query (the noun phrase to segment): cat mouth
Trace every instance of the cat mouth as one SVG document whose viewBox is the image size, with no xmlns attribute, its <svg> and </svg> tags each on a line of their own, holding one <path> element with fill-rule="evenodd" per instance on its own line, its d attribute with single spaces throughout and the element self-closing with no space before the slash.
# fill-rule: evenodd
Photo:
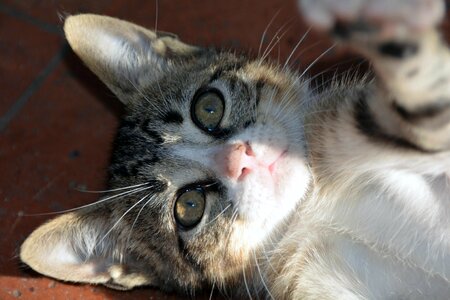
<svg viewBox="0 0 450 300">
<path fill-rule="evenodd" d="M 277 182 L 278 175 L 280 174 L 279 170 L 281 166 L 280 165 L 288 155 L 288 149 L 281 151 L 275 151 L 280 154 L 276 154 L 270 159 L 265 158 L 261 158 L 255 163 L 254 163 L 247 168 L 243 169 L 238 181 L 244 179 L 248 175 L 252 174 L 253 172 L 255 176 L 259 176 L 261 179 L 265 177 L 265 181 L 268 180 L 273 183 Z M 268 154 L 269 157 L 274 154 Z"/>
<path fill-rule="evenodd" d="M 266 180 L 274 181 L 275 182 L 278 176 L 279 172 L 278 173 L 279 166 L 283 161 L 288 154 L 288 150 L 287 149 L 283 151 L 275 151 L 280 154 L 268 154 L 269 157 L 273 155 L 273 157 L 268 159 L 269 158 L 260 158 L 256 161 L 252 161 L 252 163 L 247 167 L 242 169 L 242 173 L 238 180 L 239 181 L 245 179 L 246 176 L 252 173 L 257 176 L 260 176 L 260 178 L 266 178 Z"/>
<path fill-rule="evenodd" d="M 286 150 L 281 153 L 268 167 L 269 171 L 272 176 L 273 177 L 276 170 L 278 164 L 287 156 L 288 152 L 287 148 Z"/>
</svg>

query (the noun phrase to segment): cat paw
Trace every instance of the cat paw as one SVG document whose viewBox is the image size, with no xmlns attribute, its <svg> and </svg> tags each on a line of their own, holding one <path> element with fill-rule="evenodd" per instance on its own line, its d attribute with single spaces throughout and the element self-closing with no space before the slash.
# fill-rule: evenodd
<svg viewBox="0 0 450 300">
<path fill-rule="evenodd" d="M 445 14 L 445 4 L 444 0 L 299 0 L 301 10 L 305 18 L 313 27 L 323 30 L 330 31 L 339 38 L 344 39 L 370 40 L 383 41 L 397 39 L 401 39 L 419 34 L 433 28 L 442 21 Z"/>
</svg>

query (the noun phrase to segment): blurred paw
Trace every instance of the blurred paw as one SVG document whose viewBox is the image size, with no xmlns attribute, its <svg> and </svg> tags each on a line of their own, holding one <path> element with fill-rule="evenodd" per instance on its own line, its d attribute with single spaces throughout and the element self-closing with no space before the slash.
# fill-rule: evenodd
<svg viewBox="0 0 450 300">
<path fill-rule="evenodd" d="M 433 28 L 442 20 L 445 14 L 445 4 L 444 0 L 299 0 L 301 10 L 306 20 L 314 27 L 321 30 L 331 31 L 340 38 L 345 39 L 353 38 L 361 40 L 383 41 L 410 37 Z"/>
</svg>

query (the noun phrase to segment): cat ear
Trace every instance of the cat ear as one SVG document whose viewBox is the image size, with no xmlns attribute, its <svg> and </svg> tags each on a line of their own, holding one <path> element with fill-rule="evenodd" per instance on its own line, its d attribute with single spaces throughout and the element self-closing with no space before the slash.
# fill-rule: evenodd
<svg viewBox="0 0 450 300">
<path fill-rule="evenodd" d="M 178 61 L 189 58 L 200 52 L 201 48 L 188 45 L 179 41 L 175 35 L 157 33 L 134 24 L 110 17 L 91 14 L 79 14 L 81 15 L 70 16 L 65 20 L 64 29 L 68 42 L 74 51 L 85 63 L 119 98 L 123 103 L 128 104 L 128 94 L 136 92 L 144 84 L 148 84 L 160 77 L 173 61 Z"/>
<path fill-rule="evenodd" d="M 66 281 L 99 284 L 103 284 L 116 289 L 129 289 L 136 286 L 152 284 L 152 280 L 146 271 L 140 270 L 142 263 L 139 263 L 129 255 L 125 254 L 123 249 L 107 236 L 107 222 L 102 221 L 101 217 L 91 218 L 73 213 L 69 213 L 50 221 L 36 229 L 25 241 L 21 246 L 20 255 L 21 260 L 36 271 L 47 276 Z"/>
</svg>

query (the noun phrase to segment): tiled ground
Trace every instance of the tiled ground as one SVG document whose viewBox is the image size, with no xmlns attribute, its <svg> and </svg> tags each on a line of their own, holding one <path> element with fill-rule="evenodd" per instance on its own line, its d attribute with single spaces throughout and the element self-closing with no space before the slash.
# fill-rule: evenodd
<svg viewBox="0 0 450 300">
<path fill-rule="evenodd" d="M 156 290 L 144 289 L 126 293 L 111 291 L 102 287 L 67 284 L 42 277 L 20 266 L 17 256 L 19 245 L 30 232 L 51 216 L 28 216 L 37 213 L 57 211 L 74 207 L 94 201 L 96 197 L 90 194 L 78 192 L 76 188 L 86 188 L 92 190 L 104 188 L 105 169 L 107 165 L 110 146 L 121 110 L 121 106 L 111 93 L 88 71 L 66 46 L 63 37 L 58 13 L 90 12 L 110 15 L 130 20 L 148 27 L 154 27 L 157 19 L 158 29 L 176 33 L 185 41 L 197 44 L 231 47 L 257 54 L 262 33 L 272 18 L 279 12 L 269 29 L 264 42 L 263 50 L 281 27 L 292 19 L 290 29 L 271 52 L 271 58 L 284 61 L 307 29 L 297 15 L 293 1 L 277 0 L 190 1 L 186 0 L 159 1 L 157 9 L 155 0 L 148 1 L 128 0 L 98 0 L 94 1 L 58 0 L 1 0 L 0 5 L 0 299 L 131 299 L 176 299 L 175 295 L 165 295 Z M 292 64 L 305 68 L 330 45 L 329 41 L 318 35 L 311 33 L 292 58 Z M 341 70 L 357 65 L 360 60 L 345 52 L 335 50 L 326 55 L 310 70 L 315 75 L 330 66 L 339 66 Z"/>
</svg>

